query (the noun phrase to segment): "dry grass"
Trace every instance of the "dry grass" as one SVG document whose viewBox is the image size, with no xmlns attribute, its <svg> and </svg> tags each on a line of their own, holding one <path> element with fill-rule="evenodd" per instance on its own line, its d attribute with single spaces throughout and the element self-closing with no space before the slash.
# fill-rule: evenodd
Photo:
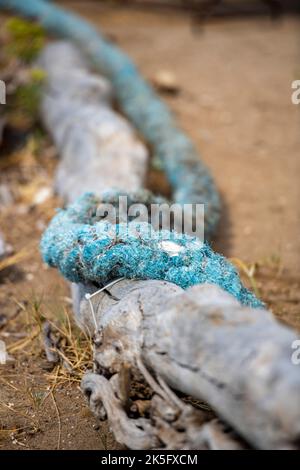
<svg viewBox="0 0 300 470">
<path fill-rule="evenodd" d="M 25 247 L 13 255 L 4 258 L 0 263 L 0 272 L 5 269 L 12 266 L 17 264 L 25 259 L 29 257 L 32 251 L 32 247 Z"/>
<path fill-rule="evenodd" d="M 0 376 L 0 384 L 8 389 L 12 389 L 15 403 L 9 403 L 0 397 L 0 442 L 10 438 L 15 446 L 27 447 L 25 437 L 37 433 L 41 428 L 40 417 L 42 408 L 46 407 L 46 401 L 50 400 L 49 405 L 55 413 L 56 419 L 54 423 L 57 428 L 57 449 L 61 448 L 62 426 L 61 415 L 55 394 L 57 387 L 67 389 L 73 385 L 79 386 L 83 373 L 92 365 L 92 347 L 89 339 L 75 324 L 68 309 L 62 305 L 55 318 L 43 299 L 33 295 L 26 305 L 14 299 L 21 311 L 18 316 L 10 322 L 10 330 L 19 332 L 25 330 L 23 337 L 14 341 L 12 336 L 8 338 L 7 350 L 15 362 L 23 361 L 27 357 L 31 362 L 44 355 L 42 334 L 44 321 L 49 322 L 53 331 L 60 339 L 59 355 L 60 359 L 59 363 L 50 370 L 51 365 L 44 360 L 46 368 L 40 369 L 39 378 L 32 381 L 32 375 L 28 379 L 26 373 L 19 378 L 12 373 L 6 376 L 4 374 Z M 13 422 L 14 426 L 6 426 L 9 422 Z M 10 421 L 9 414 L 13 415 Z M 32 408 L 32 412 L 27 411 Z"/>
<path fill-rule="evenodd" d="M 43 350 L 43 341 L 42 337 L 43 325 L 46 321 L 50 324 L 53 332 L 59 339 L 60 346 L 57 350 L 61 361 L 55 366 L 51 372 L 46 374 L 50 384 L 58 385 L 67 382 L 73 382 L 80 383 L 82 376 L 86 369 L 91 367 L 92 361 L 92 345 L 90 340 L 87 335 L 76 326 L 70 312 L 65 306 L 61 306 L 61 311 L 56 314 L 53 320 L 53 315 L 44 304 L 43 299 L 33 296 L 31 300 L 26 307 L 17 301 L 18 305 L 22 305 L 22 317 L 16 320 L 22 322 L 28 334 L 23 338 L 8 345 L 7 349 L 10 354 L 16 354 L 20 351 L 23 355 L 25 354 L 35 356 L 41 354 Z"/>
<path fill-rule="evenodd" d="M 276 253 L 274 255 L 252 263 L 247 263 L 239 258 L 235 257 L 229 259 L 236 266 L 239 271 L 239 274 L 245 278 L 246 282 L 248 282 L 251 288 L 254 292 L 257 297 L 261 297 L 261 290 L 257 278 L 260 269 L 265 267 L 270 268 L 277 276 L 281 274 L 282 268 L 282 264 L 281 259 Z"/>
<path fill-rule="evenodd" d="M 76 326 L 70 312 L 63 304 L 53 320 L 53 314 L 47 307 L 44 302 L 42 297 L 37 296 L 33 293 L 30 300 L 25 304 L 15 299 L 12 300 L 20 307 L 21 313 L 16 319 L 11 321 L 11 328 L 14 328 L 14 322 L 21 325 L 26 333 L 25 337 L 9 344 L 7 350 L 16 357 L 18 353 L 35 356 L 43 353 L 42 328 L 46 320 L 51 326 L 55 334 L 59 335 L 61 347 L 58 352 L 67 365 L 59 364 L 48 377 L 52 377 L 56 381 L 60 379 L 74 381 L 78 382 L 87 366 L 91 366 L 92 354 L 91 340 Z M 15 325 L 17 330 L 21 329 Z"/>
<path fill-rule="evenodd" d="M 73 321 L 70 320 L 70 314 L 68 310 L 64 308 L 65 314 L 65 321 L 59 325 L 50 320 L 49 322 L 54 332 L 56 332 L 60 337 L 60 343 L 63 345 L 57 351 L 60 358 L 60 363 L 48 376 L 49 380 L 53 383 L 61 385 L 66 382 L 71 382 L 80 383 L 83 375 L 86 370 L 91 367 L 92 361 L 92 343 L 85 333 L 74 327 Z"/>
<path fill-rule="evenodd" d="M 239 269 L 240 273 L 244 274 L 249 281 L 252 289 L 257 297 L 260 297 L 260 293 L 255 276 L 256 275 L 257 267 L 257 263 L 254 263 L 248 264 L 240 259 L 238 258 L 230 258 L 231 262 Z"/>
<path fill-rule="evenodd" d="M 34 136 L 28 137 L 28 139 L 24 147 L 8 155 L 2 156 L 0 163 L 0 170 L 4 170 L 15 166 L 23 168 L 26 167 L 30 168 L 32 170 L 37 165 L 36 156 L 38 149 L 38 143 Z"/>
</svg>

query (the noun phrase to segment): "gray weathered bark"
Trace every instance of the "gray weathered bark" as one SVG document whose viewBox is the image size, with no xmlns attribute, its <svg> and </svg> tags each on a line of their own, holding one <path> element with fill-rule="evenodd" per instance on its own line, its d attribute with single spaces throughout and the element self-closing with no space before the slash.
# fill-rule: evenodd
<svg viewBox="0 0 300 470">
<path fill-rule="evenodd" d="M 219 416 L 228 423 L 255 448 L 299 448 L 300 430 L 300 368 L 291 363 L 291 344 L 296 338 L 295 332 L 277 322 L 267 310 L 242 307 L 233 297 L 212 285 L 199 285 L 184 291 L 177 286 L 165 282 L 122 280 L 87 300 L 84 295 L 96 291 L 92 286 L 73 286 L 74 312 L 79 325 L 90 333 L 95 346 L 95 370 L 84 377 L 82 387 L 89 399 L 92 410 L 101 419 L 107 417 L 118 440 L 132 448 L 148 448 L 165 446 L 169 448 L 238 448 L 243 445 L 225 431 L 219 423 L 205 423 L 203 413 L 185 404 L 171 391 L 170 387 L 208 402 Z M 111 187 L 117 187 L 127 190 L 142 188 L 146 165 L 147 150 L 136 140 L 132 127 L 110 109 L 107 83 L 90 75 L 78 53 L 69 45 L 55 44 L 46 49 L 40 62 L 48 73 L 49 81 L 42 105 L 43 118 L 56 143 L 62 158 L 58 171 L 57 186 L 59 193 L 69 202 L 86 190 L 99 193 Z M 132 379 L 145 384 L 152 390 L 147 400 L 140 400 L 130 394 Z"/>
<path fill-rule="evenodd" d="M 51 134 L 62 158 L 58 166 L 55 185 L 57 191 L 67 202 L 71 202 L 85 192 L 93 192 L 98 195 L 104 190 L 115 188 L 126 191 L 135 191 L 143 186 L 147 165 L 148 152 L 145 146 L 139 141 L 133 128 L 127 121 L 112 109 L 112 94 L 109 82 L 104 78 L 94 75 L 88 71 L 83 59 L 75 47 L 66 42 L 56 42 L 46 47 L 38 62 L 39 66 L 43 68 L 47 74 L 47 81 L 41 107 L 41 114 L 46 127 Z"/>
<path fill-rule="evenodd" d="M 106 377 L 120 372 L 123 363 L 130 364 L 130 367 L 139 369 L 141 360 L 149 370 L 161 378 L 173 388 L 208 402 L 217 413 L 255 447 L 264 449 L 279 448 L 293 448 L 299 446 L 300 428 L 300 370 L 291 361 L 291 345 L 298 335 L 290 329 L 278 323 L 269 311 L 243 307 L 231 296 L 216 286 L 208 285 L 198 285 L 185 291 L 171 284 L 155 281 L 127 281 L 123 280 L 108 289 L 113 297 L 101 292 L 92 298 L 99 333 L 96 337 L 95 348 L 95 361 L 99 371 Z M 78 319 L 94 334 L 95 330 L 89 303 L 83 298 Z"/>
</svg>

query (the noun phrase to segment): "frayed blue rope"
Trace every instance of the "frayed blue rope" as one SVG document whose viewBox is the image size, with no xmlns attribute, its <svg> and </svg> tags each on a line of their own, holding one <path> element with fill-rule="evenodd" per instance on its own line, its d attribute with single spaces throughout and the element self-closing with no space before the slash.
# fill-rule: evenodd
<svg viewBox="0 0 300 470">
<path fill-rule="evenodd" d="M 105 283 L 114 278 L 123 277 L 130 279 L 153 279 L 169 281 L 185 288 L 200 283 L 211 283 L 216 284 L 231 294 L 243 304 L 253 307 L 263 307 L 262 303 L 248 290 L 242 284 L 235 267 L 222 256 L 214 252 L 207 244 L 187 235 L 179 235 L 165 230 L 153 232 L 150 225 L 145 222 L 137 224 L 133 222 L 112 226 L 109 222 L 98 220 L 96 214 L 100 201 L 91 193 L 87 193 L 66 209 L 60 210 L 53 219 L 42 237 L 41 248 L 44 261 L 51 266 L 59 269 L 63 276 L 73 282 L 84 282 Z M 107 200 L 102 199 L 103 204 Z"/>
<path fill-rule="evenodd" d="M 91 215 L 95 202 L 93 195 L 86 195 L 67 210 L 61 210 L 53 220 L 42 238 L 41 247 L 44 260 L 50 265 L 58 268 L 67 279 L 76 282 L 106 282 L 115 277 L 168 280 L 185 288 L 198 283 L 209 282 L 218 285 L 236 297 L 241 303 L 254 307 L 264 306 L 251 292 L 244 288 L 234 267 L 222 256 L 213 252 L 208 245 L 186 235 L 175 242 L 179 248 L 177 253 L 169 253 L 164 244 L 174 240 L 173 232 L 159 231 L 149 236 L 150 225 L 146 223 L 140 224 L 138 237 L 132 233 L 132 223 L 115 227 L 118 232 L 117 238 L 111 235 L 112 226 L 106 222 L 99 222 Z M 163 168 L 173 188 L 174 198 L 177 203 L 203 203 L 205 207 L 205 232 L 206 238 L 210 237 L 219 221 L 220 211 L 220 203 L 219 196 L 209 172 L 204 164 L 200 161 L 198 153 L 190 140 L 177 126 L 169 110 L 140 75 L 131 60 L 86 22 L 78 17 L 62 9 L 43 0 L 0 0 L 0 7 L 13 10 L 23 16 L 38 20 L 45 29 L 60 36 L 72 39 L 92 61 L 95 67 L 107 76 L 114 86 L 115 94 L 123 110 L 152 146 L 154 154 L 160 159 Z"/>
<path fill-rule="evenodd" d="M 161 101 L 152 88 L 141 76 L 135 66 L 127 56 L 110 42 L 104 39 L 98 31 L 81 18 L 57 6 L 42 0 L 0 0 L 0 7 L 12 10 L 26 17 L 38 20 L 45 29 L 57 35 L 71 39 L 80 47 L 96 68 L 106 75 L 113 84 L 116 97 L 122 109 L 139 130 L 152 147 L 154 155 L 159 159 L 173 190 L 175 203 L 184 204 L 205 204 L 205 238 L 209 239 L 216 228 L 220 215 L 220 199 L 214 183 L 209 171 L 200 159 L 199 155 L 192 142 L 177 125 L 167 106 Z"/>
</svg>

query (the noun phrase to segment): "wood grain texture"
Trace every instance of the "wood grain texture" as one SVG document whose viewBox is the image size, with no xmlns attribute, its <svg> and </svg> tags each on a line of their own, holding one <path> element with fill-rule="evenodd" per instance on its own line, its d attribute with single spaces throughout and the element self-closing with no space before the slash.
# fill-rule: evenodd
<svg viewBox="0 0 300 470">
<path fill-rule="evenodd" d="M 148 151 L 143 143 L 138 139 L 135 131 L 128 121 L 112 109 L 112 91 L 109 83 L 105 78 L 92 74 L 87 68 L 83 59 L 75 47 L 64 41 L 51 44 L 45 49 L 39 60 L 38 64 L 47 74 L 47 85 L 44 91 L 41 108 L 41 114 L 46 127 L 52 136 L 59 152 L 61 159 L 57 169 L 55 186 L 57 193 L 70 203 L 85 192 L 92 192 L 98 195 L 105 189 L 117 188 L 126 191 L 135 191 L 143 186 L 147 165 Z"/>
<path fill-rule="evenodd" d="M 225 432 L 220 424 L 205 423 L 201 413 L 178 399 L 173 390 L 178 390 L 208 402 L 220 418 L 226 422 L 253 447 L 264 449 L 299 448 L 300 430 L 300 369 L 291 363 L 291 345 L 296 337 L 295 332 L 277 322 L 267 310 L 242 307 L 233 297 L 214 285 L 200 285 L 185 290 L 168 282 L 122 280 L 92 298 L 95 320 L 85 294 L 96 291 L 95 286 L 73 285 L 74 312 L 78 324 L 89 333 L 94 342 L 94 370 L 83 377 L 82 388 L 88 397 L 92 410 L 99 419 L 108 418 L 117 439 L 132 448 L 240 448 L 244 446 L 237 438 Z M 97 77 L 92 77 L 73 48 L 64 44 L 53 44 L 45 51 L 41 63 L 47 71 L 49 79 L 42 106 L 42 116 L 55 141 L 61 156 L 57 177 L 57 189 L 66 201 L 71 201 L 82 192 L 89 190 L 99 193 L 114 186 L 129 190 L 142 188 L 148 154 L 136 137 L 130 125 L 110 109 L 108 85 Z M 129 391 L 132 378 L 146 382 L 154 393 L 143 404 L 132 401 Z M 115 119 L 115 125 L 107 124 Z"/>
</svg>

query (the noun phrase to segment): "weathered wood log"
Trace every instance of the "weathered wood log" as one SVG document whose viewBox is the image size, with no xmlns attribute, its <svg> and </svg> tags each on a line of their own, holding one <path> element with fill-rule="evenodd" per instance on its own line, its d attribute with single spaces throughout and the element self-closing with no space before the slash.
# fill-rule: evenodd
<svg viewBox="0 0 300 470">
<path fill-rule="evenodd" d="M 278 323 L 270 313 L 262 309 L 251 309 L 241 306 L 234 298 L 213 285 L 201 285 L 185 290 L 167 282 L 122 280 L 86 301 L 85 294 L 97 290 L 92 286 L 73 286 L 74 309 L 78 324 L 93 336 L 95 351 L 95 370 L 83 379 L 82 387 L 89 398 L 92 410 L 100 419 L 107 416 L 117 439 L 132 448 L 159 447 L 163 445 L 169 448 L 235 448 L 241 445 L 219 428 L 215 433 L 204 421 L 202 414 L 188 405 L 183 404 L 169 387 L 207 401 L 221 418 L 227 422 L 255 448 L 299 448 L 300 430 L 300 369 L 291 363 L 291 344 L 297 336 L 292 330 Z M 94 93 L 99 96 L 99 81 L 91 77 L 69 46 L 60 44 L 46 51 L 41 62 L 49 74 L 48 91 L 43 100 L 42 115 L 62 156 L 58 175 L 58 191 L 69 202 L 83 191 L 92 190 L 99 194 L 109 187 L 121 187 L 125 190 L 142 187 L 147 152 L 135 140 L 134 133 L 128 124 L 121 125 L 110 134 L 103 131 L 112 115 L 102 88 L 101 95 L 105 97 L 97 100 Z M 147 383 L 152 391 L 148 399 L 141 403 L 130 396 L 130 382 L 133 378 Z M 124 148 L 117 136 L 124 128 L 130 137 L 124 138 L 129 147 L 124 156 Z M 98 144 L 104 134 L 109 136 L 104 146 Z M 216 436 L 209 443 L 203 435 Z M 66 50 L 68 51 L 67 70 L 64 66 Z M 139 158 L 134 152 L 137 144 Z M 68 82 L 68 91 L 63 85 Z M 102 106 L 107 111 L 102 115 Z"/>
<path fill-rule="evenodd" d="M 206 423 L 203 418 L 203 413 L 189 405 L 182 403 L 170 389 L 166 389 L 166 384 L 160 379 L 164 389 L 154 382 L 155 393 L 151 400 L 141 402 L 145 411 L 150 414 L 150 418 L 140 417 L 130 418 L 122 396 L 122 388 L 123 382 L 122 375 L 118 372 L 108 381 L 102 374 L 88 373 L 83 377 L 82 387 L 89 399 L 92 412 L 101 420 L 107 415 L 112 429 L 117 440 L 128 447 L 136 450 L 162 447 L 165 449 L 240 450 L 244 448 L 244 444 L 218 420 L 213 420 Z M 131 405 L 131 411 L 137 406 L 138 400 Z M 122 365 L 122 373 L 127 367 Z M 153 387 L 153 378 L 150 383 Z"/>
<path fill-rule="evenodd" d="M 145 145 L 140 142 L 132 126 L 121 116 L 112 110 L 112 94 L 109 82 L 105 79 L 89 72 L 82 57 L 76 48 L 69 43 L 64 41 L 51 44 L 45 49 L 38 62 L 39 66 L 43 68 L 47 74 L 47 81 L 42 101 L 41 114 L 46 127 L 52 135 L 58 150 L 62 157 L 57 169 L 56 180 L 56 190 L 69 203 L 85 192 L 101 193 L 105 189 L 117 188 L 121 190 L 133 191 L 139 189 L 143 186 L 147 164 L 148 152 Z"/>
<path fill-rule="evenodd" d="M 173 388 L 208 402 L 218 414 L 255 447 L 264 449 L 279 448 L 293 448 L 299 446 L 300 426 L 300 370 L 291 361 L 291 346 L 296 337 L 296 333 L 276 321 L 271 313 L 265 310 L 242 307 L 234 298 L 217 287 L 210 285 L 199 285 L 185 291 L 171 284 L 154 281 L 127 281 L 123 280 L 109 288 L 110 296 L 103 292 L 92 298 L 98 331 L 95 338 L 95 361 L 98 369 L 105 378 L 120 372 L 124 363 L 140 370 L 140 360 L 155 375 L 160 377 Z M 79 323 L 86 325 L 91 333 L 95 330 L 89 302 L 83 298 L 78 319 Z"/>
</svg>

